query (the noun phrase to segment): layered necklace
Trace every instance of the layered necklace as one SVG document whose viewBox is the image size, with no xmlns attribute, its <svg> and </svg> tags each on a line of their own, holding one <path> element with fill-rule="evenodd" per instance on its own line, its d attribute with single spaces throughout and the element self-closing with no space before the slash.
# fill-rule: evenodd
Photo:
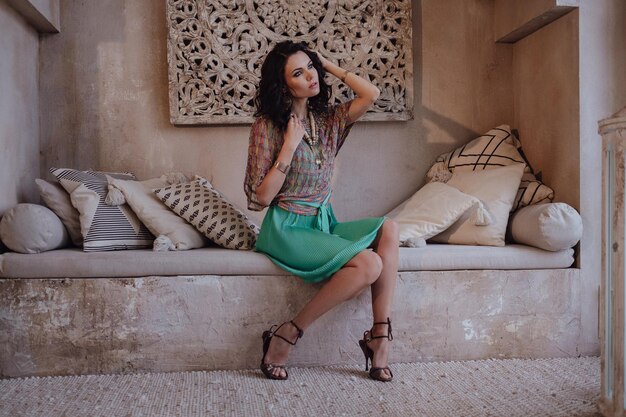
<svg viewBox="0 0 626 417">
<path fill-rule="evenodd" d="M 308 117 L 309 121 L 310 133 L 305 130 L 303 138 L 308 145 L 311 149 L 314 155 L 316 154 L 316 147 L 317 149 L 317 153 L 316 157 L 315 162 L 317 169 L 321 169 L 323 162 L 323 150 L 321 144 L 318 148 L 319 138 L 318 131 L 316 125 L 315 119 L 312 111 L 308 110 Z"/>
</svg>

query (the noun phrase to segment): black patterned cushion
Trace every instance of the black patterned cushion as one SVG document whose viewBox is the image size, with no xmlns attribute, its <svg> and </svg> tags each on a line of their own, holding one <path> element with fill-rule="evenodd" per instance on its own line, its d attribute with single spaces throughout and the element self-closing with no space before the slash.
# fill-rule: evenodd
<svg viewBox="0 0 626 417">
<path fill-rule="evenodd" d="M 451 152 L 440 155 L 427 173 L 428 181 L 443 177 L 440 173 L 475 171 L 492 169 L 519 163 L 525 164 L 525 169 L 511 212 L 528 205 L 550 202 L 554 200 L 554 192 L 535 177 L 529 164 L 521 152 L 521 144 L 512 132 L 508 125 L 501 125 Z"/>
<path fill-rule="evenodd" d="M 227 200 L 203 178 L 196 177 L 194 181 L 188 183 L 175 185 L 153 190 L 160 200 L 173 211 L 194 226 L 208 238 L 220 246 L 231 249 L 249 250 L 253 248 L 258 234 L 258 227 L 243 213 Z"/>
<path fill-rule="evenodd" d="M 152 246 L 154 237 L 137 217 L 127 204 L 116 206 L 110 206 L 105 203 L 108 187 L 107 175 L 120 179 L 135 179 L 134 175 L 127 173 L 107 173 L 91 171 L 81 171 L 63 168 L 50 168 L 51 172 L 70 195 L 71 203 L 79 212 L 81 230 L 84 240 L 82 249 L 86 252 L 145 248 Z"/>
</svg>

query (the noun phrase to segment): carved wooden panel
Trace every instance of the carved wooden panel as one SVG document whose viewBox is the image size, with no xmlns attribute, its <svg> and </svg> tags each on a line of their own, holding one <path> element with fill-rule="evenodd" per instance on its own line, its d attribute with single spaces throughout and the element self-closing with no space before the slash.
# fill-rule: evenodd
<svg viewBox="0 0 626 417">
<path fill-rule="evenodd" d="M 411 45 L 411 0 L 167 0 L 170 117 L 173 124 L 223 124 L 250 123 L 253 119 L 253 99 L 263 60 L 275 43 L 285 40 L 304 41 L 311 47 L 342 67 L 369 79 L 380 88 L 382 94 L 363 120 L 407 120 L 412 117 L 413 103 L 413 75 Z M 331 85 L 333 101 L 344 101 L 352 96 L 352 91 L 331 75 L 327 75 L 327 82 Z"/>
</svg>

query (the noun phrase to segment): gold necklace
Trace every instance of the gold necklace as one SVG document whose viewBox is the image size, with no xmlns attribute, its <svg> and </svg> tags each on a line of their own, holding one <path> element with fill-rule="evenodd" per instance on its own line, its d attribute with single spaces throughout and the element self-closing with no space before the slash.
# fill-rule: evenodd
<svg viewBox="0 0 626 417">
<path fill-rule="evenodd" d="M 315 120 L 313 114 L 310 110 L 308 111 L 309 123 L 311 132 L 310 136 L 306 129 L 303 137 L 305 141 L 309 146 L 315 154 L 315 148 L 319 142 L 319 138 Z M 318 155 L 315 160 L 315 163 L 318 169 L 322 169 L 321 168 L 323 161 L 323 151 L 321 145 L 319 149 Z"/>
</svg>

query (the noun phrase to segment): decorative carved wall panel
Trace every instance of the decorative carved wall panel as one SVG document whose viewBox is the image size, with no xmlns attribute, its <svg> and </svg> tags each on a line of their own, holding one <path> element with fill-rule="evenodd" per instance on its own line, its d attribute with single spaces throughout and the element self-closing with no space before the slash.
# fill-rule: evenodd
<svg viewBox="0 0 626 417">
<path fill-rule="evenodd" d="M 411 0 L 167 0 L 170 119 L 175 124 L 232 124 L 253 122 L 253 99 L 263 60 L 275 43 L 285 40 L 304 41 L 327 58 L 352 72 L 369 79 L 379 87 L 382 94 L 363 120 L 407 120 L 412 117 L 413 103 L 413 90 Z M 352 91 L 330 74 L 327 79 L 332 89 L 332 101 L 342 101 L 352 97 Z"/>
</svg>

